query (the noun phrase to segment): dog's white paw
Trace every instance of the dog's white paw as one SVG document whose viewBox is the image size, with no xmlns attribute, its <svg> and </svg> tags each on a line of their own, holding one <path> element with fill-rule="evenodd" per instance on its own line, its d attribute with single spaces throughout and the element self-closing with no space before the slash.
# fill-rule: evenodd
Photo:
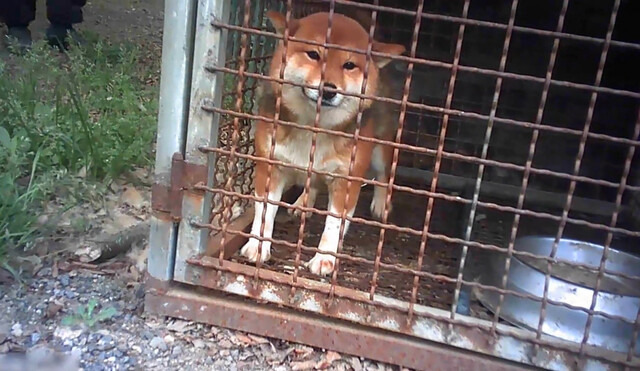
<svg viewBox="0 0 640 371">
<path fill-rule="evenodd" d="M 381 220 L 383 216 L 385 205 L 386 200 L 386 196 L 380 196 L 376 194 L 372 200 L 370 207 L 370 210 L 373 217 L 379 220 Z M 388 209 L 389 213 L 390 213 L 392 209 L 391 205 L 390 203 Z"/>
<path fill-rule="evenodd" d="M 271 242 L 263 241 L 260 250 L 259 247 L 259 243 L 260 241 L 254 238 L 250 238 L 246 244 L 242 247 L 240 252 L 242 256 L 246 257 L 249 261 L 253 262 L 257 262 L 259 258 L 261 264 L 269 260 L 271 256 L 270 248 L 271 246 Z"/>
<path fill-rule="evenodd" d="M 331 274 L 334 270 L 336 258 L 333 256 L 319 253 L 315 253 L 317 254 L 307 263 L 307 267 L 311 273 L 318 275 L 325 276 Z"/>
</svg>

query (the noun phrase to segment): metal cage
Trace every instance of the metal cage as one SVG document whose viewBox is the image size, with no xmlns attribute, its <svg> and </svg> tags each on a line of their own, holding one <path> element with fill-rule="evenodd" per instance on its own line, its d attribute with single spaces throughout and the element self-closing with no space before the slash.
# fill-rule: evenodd
<svg viewBox="0 0 640 371">
<path fill-rule="evenodd" d="M 512 369 L 532 367 L 560 370 L 640 369 L 640 274 L 633 263 L 640 258 L 640 167 L 636 149 L 640 144 L 640 45 L 635 23 L 640 3 L 632 0 L 456 0 L 358 1 L 336 0 L 195 0 L 166 2 L 159 120 L 146 310 L 336 350 L 417 369 Z M 319 46 L 393 59 L 386 72 L 402 83 L 402 99 L 351 94 L 392 104 L 400 124 L 393 142 L 358 136 L 360 121 L 354 134 L 309 125 L 262 116 L 257 107 L 258 86 L 274 79 L 265 73 L 277 43 L 307 42 L 292 35 L 275 33 L 264 16 L 268 10 L 280 10 L 289 20 L 324 10 L 331 16 L 340 12 L 359 21 L 374 40 L 404 44 L 408 51 L 399 57 L 322 42 Z M 300 188 L 289 191 L 280 201 L 254 195 L 253 185 L 255 162 L 318 174 L 311 163 L 307 168 L 254 154 L 252 124 L 257 120 L 313 132 L 312 152 L 319 133 L 392 146 L 394 154 L 389 182 L 332 173 L 321 175 L 363 184 L 354 216 L 326 212 L 327 196 L 318 195 L 317 207 L 292 205 Z M 316 252 L 324 220 L 328 215 L 352 222 L 347 234 L 340 232 L 335 271 L 326 279 L 307 272 L 303 263 Z M 257 203 L 302 211 L 300 218 L 278 213 L 272 237 L 248 233 Z M 236 254 L 249 237 L 274 243 L 270 262 L 252 264 Z M 375 186 L 388 190 L 382 220 L 373 220 L 366 209 Z M 599 247 L 593 259 L 583 263 L 564 253 L 568 242 Z M 540 252 L 520 248 L 537 236 L 545 236 L 549 248 Z M 529 287 L 532 272 L 540 283 Z M 277 83 L 297 85 L 280 77 Z"/>
</svg>

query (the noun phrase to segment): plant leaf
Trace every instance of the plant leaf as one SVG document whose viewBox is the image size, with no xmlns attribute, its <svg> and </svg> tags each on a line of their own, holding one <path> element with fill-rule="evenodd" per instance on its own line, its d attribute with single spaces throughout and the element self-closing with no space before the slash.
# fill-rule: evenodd
<svg viewBox="0 0 640 371">
<path fill-rule="evenodd" d="M 94 310 L 98 304 L 97 300 L 92 298 L 93 299 L 90 299 L 87 305 L 87 317 L 90 318 L 91 318 Z"/>
<path fill-rule="evenodd" d="M 0 126 L 0 144 L 8 149 L 10 148 L 11 144 L 11 140 L 10 136 L 8 132 L 4 127 Z"/>
<path fill-rule="evenodd" d="M 115 307 L 110 307 L 101 310 L 96 317 L 97 322 L 98 321 L 102 321 L 110 318 L 113 317 L 119 313 Z"/>
<path fill-rule="evenodd" d="M 66 316 L 62 319 L 61 324 L 64 326 L 70 326 L 76 323 L 77 322 L 77 318 L 73 316 L 67 315 L 69 316 Z"/>
</svg>

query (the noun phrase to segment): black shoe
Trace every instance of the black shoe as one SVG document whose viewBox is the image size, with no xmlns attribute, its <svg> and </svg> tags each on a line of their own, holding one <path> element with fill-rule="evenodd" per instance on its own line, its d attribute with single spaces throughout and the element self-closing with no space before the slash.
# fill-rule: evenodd
<svg viewBox="0 0 640 371">
<path fill-rule="evenodd" d="M 13 48 L 17 52 L 23 52 L 31 48 L 32 44 L 32 40 L 30 31 L 27 27 L 21 26 L 19 27 L 9 27 L 8 31 L 6 36 L 8 45 Z"/>
<path fill-rule="evenodd" d="M 70 25 L 52 24 L 46 29 L 46 38 L 49 44 L 50 45 L 62 49 L 67 50 L 70 42 L 76 45 L 80 46 L 86 43 L 85 39 Z"/>
</svg>

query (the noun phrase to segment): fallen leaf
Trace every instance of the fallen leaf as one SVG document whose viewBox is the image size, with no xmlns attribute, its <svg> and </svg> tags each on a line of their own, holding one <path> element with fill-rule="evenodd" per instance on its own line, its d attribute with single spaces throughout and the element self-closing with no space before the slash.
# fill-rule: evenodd
<svg viewBox="0 0 640 371">
<path fill-rule="evenodd" d="M 325 356 L 325 358 L 329 363 L 333 363 L 333 362 L 341 359 L 342 358 L 341 355 L 336 352 L 332 351 L 328 351 Z"/>
<path fill-rule="evenodd" d="M 306 358 L 314 352 L 313 348 L 305 346 L 299 346 L 294 349 L 293 352 L 298 359 L 304 359 Z"/>
<path fill-rule="evenodd" d="M 142 209 L 146 205 L 146 201 L 144 197 L 135 187 L 131 186 L 127 186 L 124 191 L 120 197 L 120 201 L 121 203 L 132 207 L 136 209 Z"/>
<path fill-rule="evenodd" d="M 237 333 L 236 335 L 235 333 L 235 339 L 243 345 L 247 346 L 255 344 L 254 343 L 254 341 L 248 336 L 241 333 Z"/>
<path fill-rule="evenodd" d="M 265 338 L 255 335 L 251 334 L 247 334 L 248 337 L 256 344 L 265 344 L 270 342 Z"/>
<path fill-rule="evenodd" d="M 94 245 L 89 245 L 91 246 L 86 246 L 75 251 L 74 255 L 75 254 L 81 262 L 87 263 L 97 260 L 101 255 L 101 249 Z"/>
<path fill-rule="evenodd" d="M 341 359 L 342 357 L 336 352 L 332 351 L 328 351 L 324 356 L 325 357 L 314 366 L 316 370 L 321 370 L 329 368 L 332 364 L 334 362 Z"/>
<path fill-rule="evenodd" d="M 189 330 L 193 327 L 193 323 L 191 322 L 186 321 L 182 320 L 176 320 L 166 326 L 168 330 L 180 333 L 183 333 Z"/>
<path fill-rule="evenodd" d="M 354 371 L 362 371 L 363 369 L 362 365 L 360 361 L 357 357 L 350 357 L 349 359 L 348 357 L 348 362 Z"/>
<path fill-rule="evenodd" d="M 291 362 L 290 364 L 291 368 L 293 371 L 314 369 L 314 367 L 316 363 L 314 360 L 306 360 L 308 361 L 295 362 Z"/>
<path fill-rule="evenodd" d="M 226 349 L 232 348 L 233 347 L 233 343 L 227 339 L 223 339 L 219 341 L 218 341 L 217 345 L 221 348 Z"/>
<path fill-rule="evenodd" d="M 134 226 L 135 225 L 139 224 L 139 219 L 133 216 L 125 214 L 119 213 L 114 216 L 114 222 L 118 232 L 121 230 L 129 228 Z"/>
<path fill-rule="evenodd" d="M 45 319 L 50 319 L 55 317 L 60 311 L 63 307 L 64 306 L 60 304 L 55 302 L 50 302 L 52 303 L 49 303 L 46 309 L 45 315 Z"/>
</svg>

